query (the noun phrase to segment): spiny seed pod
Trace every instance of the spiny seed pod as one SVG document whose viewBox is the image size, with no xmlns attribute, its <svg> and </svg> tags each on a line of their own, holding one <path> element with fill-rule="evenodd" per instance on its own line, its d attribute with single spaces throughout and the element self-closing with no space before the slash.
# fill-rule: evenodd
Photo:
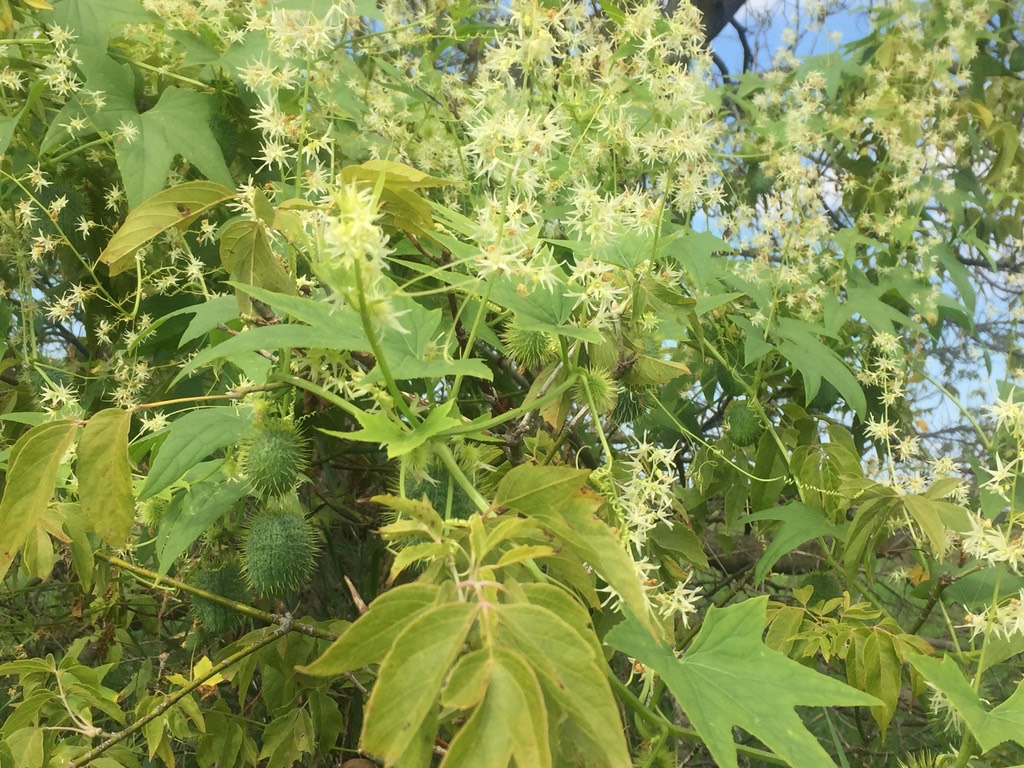
<svg viewBox="0 0 1024 768">
<path fill-rule="evenodd" d="M 654 387 L 644 386 L 639 387 L 633 386 L 627 386 L 620 392 L 614 409 L 612 413 L 612 418 L 616 423 L 623 424 L 631 423 L 645 415 L 654 402 L 655 392 Z"/>
<path fill-rule="evenodd" d="M 250 518 L 245 543 L 244 575 L 253 591 L 263 596 L 280 596 L 304 586 L 311 576 L 317 551 L 316 533 L 297 497 L 290 495 L 272 499 L 258 512 Z"/>
<path fill-rule="evenodd" d="M 446 471 L 436 482 L 422 481 L 415 481 L 406 486 L 406 496 L 411 499 L 420 499 L 425 495 L 435 510 L 443 516 L 447 508 L 449 487 L 448 480 L 448 474 Z M 450 517 L 456 519 L 467 519 L 477 511 L 476 506 L 463 489 L 457 484 L 453 483 Z"/>
<path fill-rule="evenodd" d="M 220 147 L 225 158 L 230 161 L 238 152 L 240 141 L 240 133 L 236 124 L 228 117 L 221 113 L 212 113 L 208 122 L 211 133 Z"/>
<path fill-rule="evenodd" d="M 842 596 L 843 590 L 842 586 L 839 582 L 833 575 L 822 572 L 808 574 L 803 581 L 803 586 L 813 586 L 812 599 L 813 603 L 824 602 Z"/>
<path fill-rule="evenodd" d="M 763 427 L 760 417 L 757 412 L 744 402 L 735 404 L 729 408 L 726 417 L 726 434 L 735 445 L 741 447 L 747 447 L 756 443 L 763 431 Z"/>
<path fill-rule="evenodd" d="M 243 445 L 241 456 L 241 468 L 256 493 L 265 496 L 278 496 L 292 491 L 299 481 L 299 475 L 306 468 L 308 451 L 304 439 L 294 421 L 267 417 L 253 426 L 251 434 Z"/>
<path fill-rule="evenodd" d="M 249 597 L 247 591 L 239 564 L 233 560 L 216 568 L 202 568 L 193 575 L 191 582 L 194 586 L 237 602 L 245 603 Z M 242 615 L 231 608 L 205 598 L 193 596 L 191 603 L 192 613 L 211 634 L 217 635 L 225 633 L 233 628 L 240 622 Z"/>
<path fill-rule="evenodd" d="M 158 497 L 153 497 L 142 502 L 138 507 L 140 520 L 148 529 L 155 529 L 159 527 L 163 516 L 168 506 L 168 501 Z"/>
<path fill-rule="evenodd" d="M 609 372 L 600 369 L 582 368 L 578 371 L 579 376 L 573 388 L 573 395 L 577 402 L 584 404 L 590 404 L 598 414 L 603 414 L 612 410 L 616 404 L 619 392 L 619 385 L 611 376 Z"/>
<path fill-rule="evenodd" d="M 532 369 L 552 359 L 555 353 L 553 339 L 548 335 L 540 331 L 525 330 L 513 324 L 509 326 L 502 335 L 502 340 L 506 347 L 509 357 L 517 364 L 525 369 Z"/>
</svg>

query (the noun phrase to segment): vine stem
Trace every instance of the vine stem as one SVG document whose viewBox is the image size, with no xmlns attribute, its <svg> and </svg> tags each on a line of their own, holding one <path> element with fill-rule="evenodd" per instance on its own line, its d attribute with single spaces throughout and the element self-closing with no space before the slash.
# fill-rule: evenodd
<svg viewBox="0 0 1024 768">
<path fill-rule="evenodd" d="M 264 611 L 195 586 L 169 576 L 162 576 L 146 568 L 136 565 L 116 556 L 97 551 L 94 556 L 113 566 L 153 583 L 147 586 L 157 587 L 160 581 L 176 589 L 232 609 L 242 614 L 269 624 L 279 624 L 284 620 L 285 616 Z M 292 621 L 291 626 L 293 631 L 323 640 L 333 641 L 337 639 L 338 635 L 311 624 Z"/>
<path fill-rule="evenodd" d="M 80 757 L 68 762 L 68 768 L 83 768 L 108 750 L 143 728 L 147 724 L 161 715 L 216 675 L 243 659 L 284 636 L 295 629 L 289 616 L 279 620 L 279 626 L 272 632 L 255 643 L 246 646 L 215 665 L 206 673 L 196 678 L 177 692 L 168 696 L 150 713 L 134 722 L 123 730 L 116 733 Z"/>
<path fill-rule="evenodd" d="M 133 412 L 172 405 L 218 400 L 238 400 L 253 392 L 267 391 L 283 387 L 285 383 L 272 383 L 263 385 L 257 385 L 235 389 L 225 393 L 177 398 L 140 404 L 128 409 Z"/>
<path fill-rule="evenodd" d="M 366 295 L 360 270 L 356 268 L 354 274 L 359 300 L 359 313 L 364 332 L 368 339 L 378 367 L 397 408 L 414 427 L 420 420 L 414 414 L 392 375 L 368 312 Z"/>
<path fill-rule="evenodd" d="M 155 587 L 160 582 L 179 590 L 221 605 L 268 624 L 279 624 L 287 618 L 279 614 L 270 613 L 241 602 L 236 601 L 168 576 L 162 576 L 150 570 L 98 550 L 94 556 L 113 566 L 153 583 L 146 586 Z M 291 630 L 308 636 L 332 642 L 338 639 L 339 635 L 312 624 L 289 619 Z M 368 696 L 369 692 L 352 673 L 348 672 L 343 675 L 363 696 Z"/>
</svg>

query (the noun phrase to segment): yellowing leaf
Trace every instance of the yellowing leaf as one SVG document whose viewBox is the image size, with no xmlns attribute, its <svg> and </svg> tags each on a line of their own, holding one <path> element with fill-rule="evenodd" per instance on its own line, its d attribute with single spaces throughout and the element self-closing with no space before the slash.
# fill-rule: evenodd
<svg viewBox="0 0 1024 768">
<path fill-rule="evenodd" d="M 297 671 L 313 676 L 332 677 L 379 662 L 383 659 L 402 628 L 435 602 L 440 590 L 436 585 L 415 583 L 398 586 L 382 594 L 370 605 L 369 610 L 354 623 L 317 659 L 309 665 L 297 667 Z"/>
<path fill-rule="evenodd" d="M 610 527 L 596 515 L 603 503 L 601 497 L 580 487 L 589 473 L 562 467 L 546 467 L 521 465 L 511 470 L 502 480 L 497 490 L 495 504 L 531 517 L 569 546 L 577 556 L 588 563 L 615 591 L 624 603 L 652 632 L 657 630 L 650 616 L 649 605 L 633 562 Z"/>
<path fill-rule="evenodd" d="M 232 197 L 234 193 L 230 189 L 214 182 L 194 181 L 184 183 L 158 193 L 131 211 L 118 231 L 113 236 L 100 256 L 100 260 L 107 265 L 111 276 L 116 275 L 131 268 L 134 263 L 133 255 L 138 249 L 163 232 L 173 227 L 184 228 L 212 207 Z"/>
<path fill-rule="evenodd" d="M 384 758 L 386 765 L 393 765 L 413 742 L 418 730 L 433 711 L 444 679 L 457 656 L 476 618 L 478 607 L 469 603 L 455 602 L 434 607 L 422 612 L 401 631 L 382 662 L 378 679 L 365 709 L 361 743 L 364 750 Z"/>
<path fill-rule="evenodd" d="M 44 516 L 53 493 L 58 469 L 77 429 L 73 422 L 64 420 L 41 424 L 26 432 L 14 445 L 10 454 L 5 488 L 0 507 L 0 580 L 4 577 L 19 550 L 25 545 Z"/>
<path fill-rule="evenodd" d="M 484 655 L 487 672 L 487 689 L 482 701 L 451 742 L 440 768 L 505 768 L 513 758 L 516 766 L 529 766 L 533 768 L 549 768 L 552 764 L 548 733 L 548 718 L 544 698 L 536 675 L 522 655 L 500 648 L 476 652 Z"/>
<path fill-rule="evenodd" d="M 79 441 L 77 469 L 81 512 L 88 524 L 111 546 L 121 546 L 130 532 L 135 513 L 131 473 L 128 455 L 128 433 L 131 415 L 129 411 L 115 408 L 101 411 L 89 419 Z"/>
<path fill-rule="evenodd" d="M 534 670 L 542 687 L 551 699 L 572 722 L 572 726 L 584 742 L 593 765 L 608 768 L 629 768 L 631 764 L 617 708 L 606 676 L 607 672 L 599 647 L 583 638 L 575 626 L 564 621 L 559 615 L 540 605 L 517 603 L 504 605 L 496 609 L 498 617 L 498 638 L 503 647 L 514 649 L 523 656 Z M 563 717 L 552 713 L 553 722 L 561 722 Z"/>
</svg>

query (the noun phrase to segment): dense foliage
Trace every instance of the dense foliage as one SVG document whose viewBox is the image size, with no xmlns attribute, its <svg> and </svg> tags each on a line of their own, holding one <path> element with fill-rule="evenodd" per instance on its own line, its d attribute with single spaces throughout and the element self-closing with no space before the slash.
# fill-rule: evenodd
<svg viewBox="0 0 1024 768">
<path fill-rule="evenodd" d="M 714 67 L 696 5 L 631 2 L 348 0 L 0 0 L 0 422 L 4 486 L 0 512 L 0 767 L 30 767 L 379 765 L 469 767 L 742 765 L 1011 766 L 1024 762 L 1024 574 L 1024 395 L 1018 349 L 1024 39 L 1019 9 L 1009 0 L 898 1 L 873 8 L 868 36 L 807 59 L 783 48 L 768 71 L 722 76 Z M 1005 375 L 984 405 L 957 397 L 972 350 Z"/>
</svg>

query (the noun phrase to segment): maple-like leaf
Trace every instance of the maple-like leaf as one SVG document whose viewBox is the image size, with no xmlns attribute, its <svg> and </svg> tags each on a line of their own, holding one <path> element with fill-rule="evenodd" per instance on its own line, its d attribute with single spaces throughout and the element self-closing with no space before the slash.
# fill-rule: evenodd
<svg viewBox="0 0 1024 768">
<path fill-rule="evenodd" d="M 85 87 L 64 106 L 52 124 L 42 142 L 43 152 L 54 152 L 70 138 L 67 127 L 73 119 L 85 120 L 87 127 L 75 137 L 80 140 L 98 131 L 115 134 L 115 154 L 129 206 L 133 209 L 163 189 L 176 156 L 184 158 L 209 179 L 232 189 L 234 182 L 209 123 L 214 104 L 211 96 L 174 87 L 166 88 L 153 108 L 140 114 L 135 101 L 135 79 L 130 66 L 116 62 L 103 51 L 79 45 L 80 68 L 85 77 Z M 103 93 L 98 108 L 92 94 Z M 124 134 L 126 129 L 136 135 L 129 141 Z"/>
<path fill-rule="evenodd" d="M 757 738 L 795 768 L 817 768 L 834 763 L 797 714 L 794 707 L 869 706 L 881 703 L 874 697 L 810 669 L 767 647 L 762 641 L 768 597 L 759 597 L 722 609 L 711 607 L 695 641 L 680 660 L 671 647 L 657 641 L 632 617 L 612 628 L 604 642 L 649 666 L 661 676 L 721 767 L 737 768 L 737 752 L 731 729 L 737 726 Z"/>
<path fill-rule="evenodd" d="M 940 660 L 923 656 L 910 659 L 910 663 L 931 684 L 941 691 L 961 716 L 983 750 L 987 751 L 1009 740 L 1024 746 L 1024 684 L 1018 686 L 1016 690 L 1007 700 L 990 710 L 986 709 L 978 695 L 964 677 L 957 663 L 948 656 Z"/>
</svg>

